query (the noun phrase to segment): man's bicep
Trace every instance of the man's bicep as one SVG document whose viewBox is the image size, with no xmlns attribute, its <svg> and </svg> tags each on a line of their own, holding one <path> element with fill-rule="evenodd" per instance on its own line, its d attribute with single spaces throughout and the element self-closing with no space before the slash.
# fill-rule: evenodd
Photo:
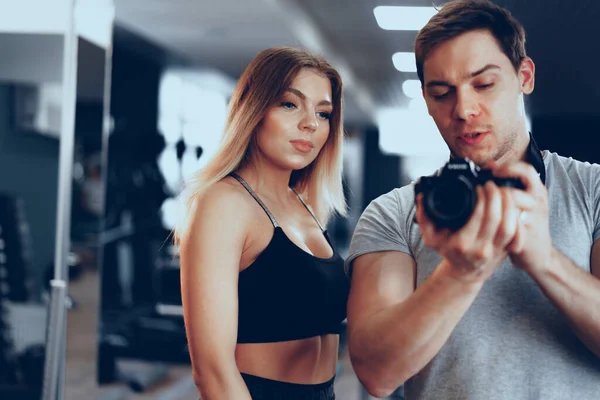
<svg viewBox="0 0 600 400">
<path fill-rule="evenodd" d="M 351 329 L 353 323 L 376 313 L 381 310 L 401 302 L 411 295 L 415 289 L 416 267 L 415 261 L 409 254 L 399 251 L 384 251 L 365 254 L 358 257 L 352 262 L 352 270 L 351 287 L 347 311 L 349 328 Z"/>
<path fill-rule="evenodd" d="M 592 247 L 591 258 L 591 272 L 596 278 L 600 279 L 600 238 L 594 242 L 594 243 Z"/>
</svg>

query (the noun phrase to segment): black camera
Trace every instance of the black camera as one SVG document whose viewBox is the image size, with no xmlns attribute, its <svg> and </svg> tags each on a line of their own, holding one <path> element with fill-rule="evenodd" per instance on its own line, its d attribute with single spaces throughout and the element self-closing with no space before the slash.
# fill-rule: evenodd
<svg viewBox="0 0 600 400">
<path fill-rule="evenodd" d="M 482 185 L 491 180 L 501 187 L 512 187 L 520 189 L 525 189 L 519 178 L 501 178 L 493 176 L 491 170 L 478 168 L 470 159 L 451 159 L 436 175 L 421 177 L 415 184 L 415 196 L 422 192 L 424 212 L 437 228 L 446 228 L 454 231 L 458 230 L 467 223 L 475 207 L 477 199 L 476 190 L 476 185 Z"/>
</svg>

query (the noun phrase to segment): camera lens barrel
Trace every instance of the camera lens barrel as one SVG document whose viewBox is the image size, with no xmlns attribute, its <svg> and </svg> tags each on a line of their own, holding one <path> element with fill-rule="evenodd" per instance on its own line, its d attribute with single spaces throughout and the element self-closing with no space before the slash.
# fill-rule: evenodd
<svg viewBox="0 0 600 400">
<path fill-rule="evenodd" d="M 455 231 L 464 226 L 469 219 L 475 206 L 477 198 L 474 183 L 464 176 L 459 175 L 457 176 L 439 181 L 434 185 L 430 186 L 424 193 L 423 202 L 424 210 L 431 221 L 439 228 L 445 228 Z"/>
</svg>

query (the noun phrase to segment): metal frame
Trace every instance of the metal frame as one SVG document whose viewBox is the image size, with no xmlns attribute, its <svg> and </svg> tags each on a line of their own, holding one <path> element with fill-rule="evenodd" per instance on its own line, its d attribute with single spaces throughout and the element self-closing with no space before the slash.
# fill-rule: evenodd
<svg viewBox="0 0 600 400">
<path fill-rule="evenodd" d="M 73 158 L 74 148 L 74 133 L 76 100 L 78 39 L 75 30 L 75 22 L 74 13 L 76 0 L 69 0 L 66 31 L 64 33 L 62 91 L 61 128 L 58 179 L 58 191 L 54 269 L 54 278 L 51 283 L 49 318 L 45 357 L 44 380 L 42 400 L 64 399 L 64 390 L 66 353 L 66 332 L 67 324 L 65 303 L 68 284 L 68 273 L 66 265 L 70 241 L 70 220 Z"/>
<path fill-rule="evenodd" d="M 67 260 L 70 247 L 70 239 L 73 165 L 75 134 L 75 118 L 77 91 L 78 45 L 79 35 L 75 18 L 76 3 L 82 0 L 67 0 L 69 4 L 63 43 L 61 130 L 59 157 L 55 252 L 54 265 L 54 279 L 49 282 L 51 287 L 47 333 L 42 400 L 61 400 L 65 398 L 66 340 L 67 334 L 66 301 L 68 289 L 68 273 Z M 105 63 L 102 135 L 103 150 L 107 147 L 110 128 L 109 114 L 111 79 L 110 73 L 112 64 L 112 33 L 109 44 L 105 49 Z M 106 151 L 103 151 L 103 181 L 106 177 Z"/>
</svg>

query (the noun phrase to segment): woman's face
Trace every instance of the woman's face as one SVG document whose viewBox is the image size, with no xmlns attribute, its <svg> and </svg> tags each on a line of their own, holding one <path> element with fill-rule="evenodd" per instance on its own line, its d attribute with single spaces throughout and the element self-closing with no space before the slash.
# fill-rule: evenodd
<svg viewBox="0 0 600 400">
<path fill-rule="evenodd" d="M 332 93 L 330 81 L 313 69 L 307 68 L 301 70 L 279 100 L 267 110 L 265 115 L 257 129 L 257 140 L 259 156 L 265 158 L 271 163 L 283 169 L 298 170 L 304 168 L 314 161 L 327 140 L 330 133 L 330 120 L 333 109 Z"/>
</svg>

